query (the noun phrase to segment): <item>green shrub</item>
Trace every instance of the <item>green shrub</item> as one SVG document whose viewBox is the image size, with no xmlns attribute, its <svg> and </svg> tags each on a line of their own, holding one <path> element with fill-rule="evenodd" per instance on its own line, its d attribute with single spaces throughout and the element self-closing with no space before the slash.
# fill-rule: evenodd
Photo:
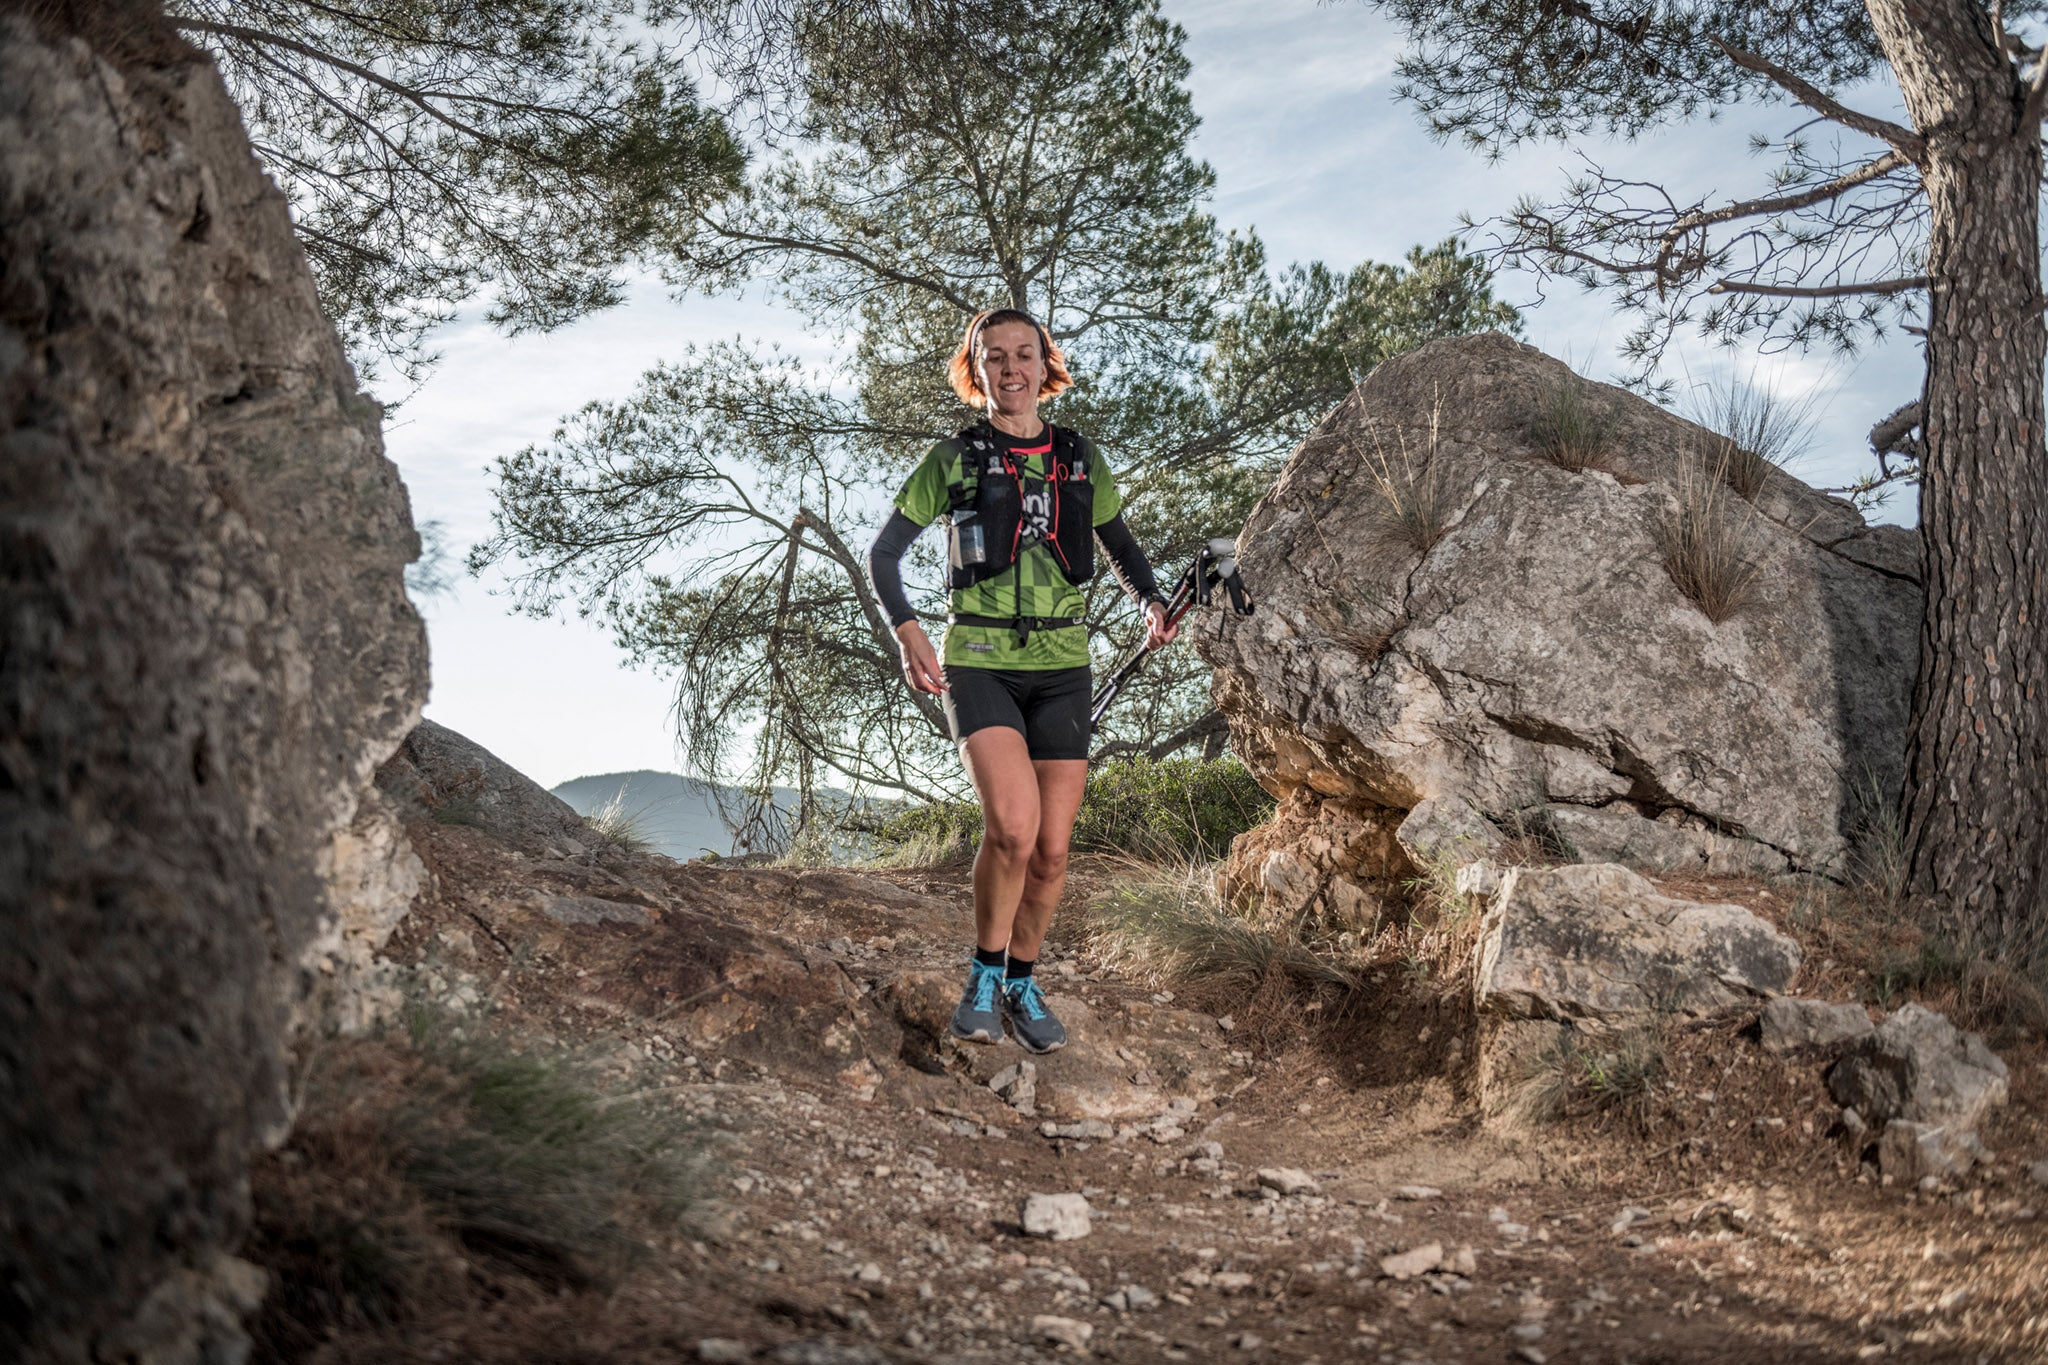
<svg viewBox="0 0 2048 1365">
<path fill-rule="evenodd" d="M 1263 821 L 1275 805 L 1240 761 L 1228 756 L 1214 760 L 1193 758 L 1141 759 L 1106 764 L 1093 771 L 1074 830 L 1074 847 L 1084 851 L 1123 853 L 1160 860 L 1221 858 L 1235 836 Z"/>
<path fill-rule="evenodd" d="M 1234 837 L 1264 820 L 1275 805 L 1240 761 L 1227 756 L 1213 761 L 1195 758 L 1137 759 L 1107 763 L 1092 771 L 1073 833 L 1073 845 L 1078 851 L 1128 854 L 1154 860 L 1214 859 L 1223 855 Z M 982 828 L 981 807 L 972 801 L 935 803 L 909 808 L 861 831 L 876 843 L 876 861 L 888 865 L 929 865 L 969 854 L 978 844 Z"/>
<path fill-rule="evenodd" d="M 977 847 L 982 828 L 980 805 L 970 801 L 932 803 L 911 807 L 858 830 L 872 840 L 875 853 L 872 861 L 885 866 L 933 866 L 967 856 Z"/>
</svg>

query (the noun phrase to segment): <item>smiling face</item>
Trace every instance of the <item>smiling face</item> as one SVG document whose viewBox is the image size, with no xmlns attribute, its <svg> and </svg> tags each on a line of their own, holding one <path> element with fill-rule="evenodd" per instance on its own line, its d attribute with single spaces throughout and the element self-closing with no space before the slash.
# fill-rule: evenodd
<svg viewBox="0 0 2048 1365">
<path fill-rule="evenodd" d="M 1023 322 L 1002 322 L 985 327 L 980 334 L 979 353 L 981 386 L 988 399 L 992 413 L 1015 418 L 1027 418 L 1034 414 L 1048 372 L 1037 328 Z"/>
</svg>

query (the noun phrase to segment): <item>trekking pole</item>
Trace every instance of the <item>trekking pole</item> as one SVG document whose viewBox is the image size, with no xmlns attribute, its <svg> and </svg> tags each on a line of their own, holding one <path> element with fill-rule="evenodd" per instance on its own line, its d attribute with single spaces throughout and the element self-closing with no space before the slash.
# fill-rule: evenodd
<svg viewBox="0 0 2048 1365">
<path fill-rule="evenodd" d="M 1213 538 L 1201 548 L 1165 603 L 1165 619 L 1169 627 L 1179 622 L 1193 606 L 1209 604 L 1214 587 L 1224 586 L 1236 615 L 1249 616 L 1254 606 L 1238 574 L 1233 539 Z M 1089 731 L 1093 733 L 1125 684 L 1141 668 L 1152 647 L 1147 640 L 1105 682 L 1091 702 Z"/>
</svg>

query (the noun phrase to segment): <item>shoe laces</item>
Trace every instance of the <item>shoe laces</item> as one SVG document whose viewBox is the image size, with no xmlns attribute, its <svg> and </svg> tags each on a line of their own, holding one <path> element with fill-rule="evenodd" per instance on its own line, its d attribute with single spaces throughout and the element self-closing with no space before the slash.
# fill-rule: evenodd
<svg viewBox="0 0 2048 1365">
<path fill-rule="evenodd" d="M 1047 1012 L 1034 979 L 1028 977 L 1009 985 L 1007 989 L 1013 1007 L 1023 1010 L 1029 1020 L 1035 1021 L 1046 1017 Z"/>
<path fill-rule="evenodd" d="M 974 970 L 974 1008 L 978 1011 L 988 1011 L 994 1009 L 994 994 L 1002 977 L 1002 968 L 985 966 L 977 963 Z"/>
</svg>

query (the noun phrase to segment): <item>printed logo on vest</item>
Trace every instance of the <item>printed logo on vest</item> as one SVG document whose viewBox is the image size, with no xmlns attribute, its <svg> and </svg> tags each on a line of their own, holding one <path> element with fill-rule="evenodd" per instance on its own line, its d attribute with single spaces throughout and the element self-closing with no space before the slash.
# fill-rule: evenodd
<svg viewBox="0 0 2048 1365">
<path fill-rule="evenodd" d="M 994 645 L 987 642 L 976 641 L 974 642 L 964 642 L 964 648 L 969 651 L 980 653 L 992 653 L 996 650 Z"/>
<path fill-rule="evenodd" d="M 1050 485 L 1041 485 L 1034 491 L 1027 491 L 1022 498 L 1022 512 L 1025 536 L 1049 541 L 1052 537 L 1051 515 L 1053 494 Z"/>
</svg>

